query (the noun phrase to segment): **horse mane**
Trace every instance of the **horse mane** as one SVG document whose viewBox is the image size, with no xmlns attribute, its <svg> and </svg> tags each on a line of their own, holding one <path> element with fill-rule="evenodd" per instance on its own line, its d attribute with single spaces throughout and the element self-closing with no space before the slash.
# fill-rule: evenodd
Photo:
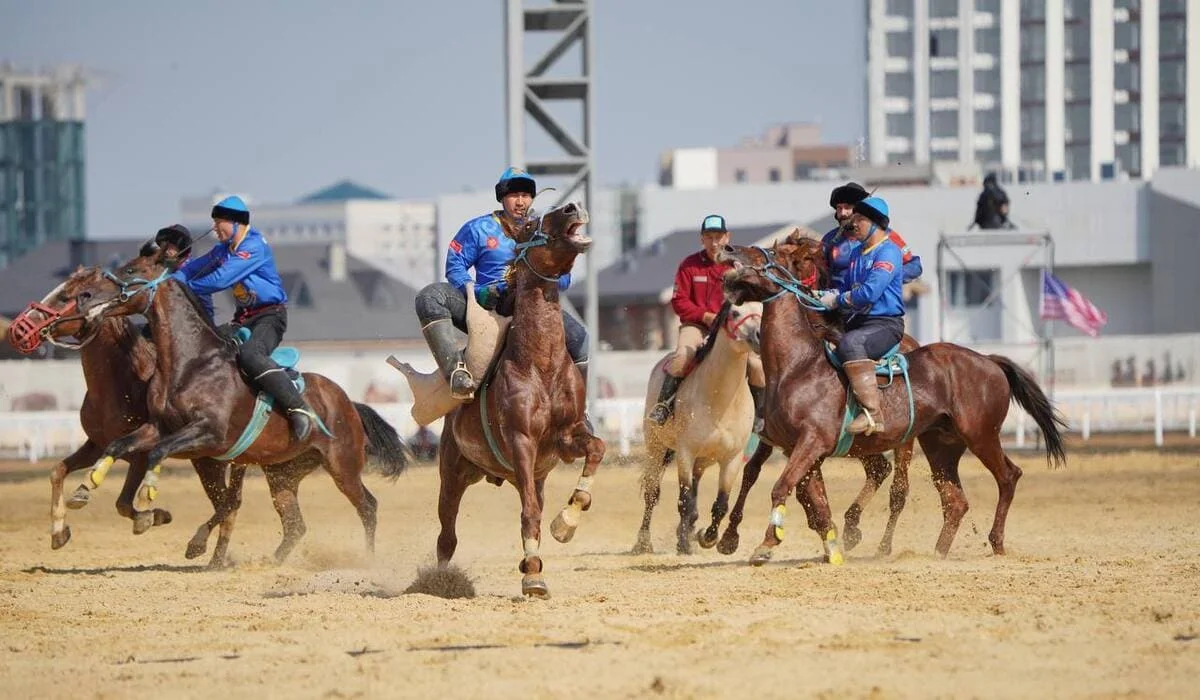
<svg viewBox="0 0 1200 700">
<path fill-rule="evenodd" d="M 697 351 L 694 356 L 693 365 L 699 365 L 711 351 L 715 344 L 716 340 L 723 328 L 731 308 L 731 302 L 725 301 L 713 322 L 711 329 L 708 332 L 703 344 Z"/>
<path fill-rule="evenodd" d="M 232 355 L 235 346 L 217 326 L 206 310 L 193 290 L 186 284 L 170 278 L 168 278 L 168 282 L 174 283 L 183 293 L 185 297 L 191 304 L 197 315 L 208 329 L 221 341 L 224 348 Z"/>
</svg>

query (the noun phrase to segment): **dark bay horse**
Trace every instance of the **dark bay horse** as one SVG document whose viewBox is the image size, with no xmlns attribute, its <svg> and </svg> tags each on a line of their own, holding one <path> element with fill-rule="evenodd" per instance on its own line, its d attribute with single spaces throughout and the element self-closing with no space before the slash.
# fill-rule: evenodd
<svg viewBox="0 0 1200 700">
<path fill-rule="evenodd" d="M 156 351 L 155 367 L 147 391 L 148 421 L 107 446 L 88 480 L 98 486 L 112 460 L 133 452 L 147 452 L 150 468 L 135 501 L 135 509 L 145 510 L 157 495 L 157 475 L 166 456 L 194 459 L 222 456 L 239 440 L 255 406 L 256 394 L 237 369 L 234 346 L 218 331 L 192 292 L 169 276 L 164 249 L 132 259 L 112 273 L 96 274 L 79 289 L 79 309 L 89 321 L 140 313 L 147 318 Z M 377 503 L 360 478 L 369 452 L 377 457 L 384 475 L 395 478 L 407 467 L 409 452 L 392 427 L 366 405 L 352 403 L 341 388 L 320 374 L 304 373 L 305 397 L 335 437 L 316 429 L 304 443 L 295 441 L 286 419 L 277 409 L 270 413 L 260 436 L 233 461 L 235 465 L 262 464 L 284 524 L 283 538 L 274 555 L 278 561 L 284 560 L 306 530 L 295 500 L 300 480 L 319 466 L 324 467 L 339 489 L 355 507 L 363 525 L 368 549 L 374 551 Z"/>
<path fill-rule="evenodd" d="M 582 456 L 586 464 L 568 503 L 552 523 L 550 532 L 560 543 L 571 540 L 582 512 L 591 506 L 591 481 L 605 453 L 605 443 L 593 435 L 585 419 L 586 391 L 582 376 L 567 354 L 557 280 L 570 271 L 577 256 L 589 247 L 592 240 L 579 231 L 588 221 L 588 212 L 578 203 L 568 203 L 530 221 L 516 234 L 518 254 L 508 267 L 509 288 L 504 304 L 512 303 L 512 321 L 493 372 L 487 377 L 473 401 L 458 408 L 445 419 L 439 456 L 440 491 L 438 509 L 441 527 L 437 543 L 437 559 L 442 565 L 450 561 L 457 547 L 456 520 L 465 489 L 483 479 L 500 486 L 505 480 L 517 487 L 521 503 L 521 534 L 525 553 L 518 567 L 523 575 L 522 593 L 534 597 L 548 597 L 540 551 L 544 480 L 560 459 L 569 463 Z"/>
<path fill-rule="evenodd" d="M 892 466 L 883 454 L 859 454 L 858 458 L 864 467 L 865 481 L 857 496 L 845 513 L 842 541 L 847 551 L 851 550 L 863 539 L 859 525 L 863 511 L 892 471 Z M 806 235 L 797 229 L 777 244 L 778 248 L 790 252 L 789 258 L 800 266 L 791 272 L 798 278 L 819 289 L 827 288 L 830 283 L 826 260 L 819 239 Z M 909 478 L 908 469 L 914 452 L 914 438 L 894 448 L 895 473 L 890 490 L 889 518 L 876 552 L 882 555 L 890 554 L 899 517 L 905 507 L 909 491 Z M 727 555 L 732 554 L 737 550 L 739 542 L 738 528 L 743 519 L 744 507 L 749 492 L 758 479 L 763 464 L 774 453 L 774 446 L 763 440 L 744 467 L 741 488 L 730 515 L 729 524 L 717 545 L 720 552 Z M 798 488 L 795 495 L 807 514 L 812 513 L 812 504 L 806 499 L 806 488 Z M 906 354 L 920 346 L 911 336 L 905 335 L 901 342 L 901 350 Z M 822 480 L 821 464 L 817 463 L 812 470 L 812 478 Z"/>
<path fill-rule="evenodd" d="M 771 443 L 782 446 L 789 460 L 772 490 L 772 512 L 764 539 L 752 556 L 751 563 L 764 564 L 782 539 L 786 497 L 802 483 L 813 509 L 807 513 L 810 527 L 826 541 L 827 553 L 838 553 L 837 531 L 832 524 L 823 482 L 808 476 L 835 449 L 846 403 L 847 382 L 825 357 L 824 339 L 836 339 L 838 332 L 795 273 L 803 261 L 793 257 L 816 254 L 808 247 L 777 245 L 770 249 L 727 245 L 720 257 L 733 265 L 724 280 L 727 295 L 735 304 L 754 299 L 765 304 L 760 346 L 768 383 L 765 435 Z M 997 480 L 999 496 L 989 540 L 995 554 L 1004 554 L 1004 523 L 1022 470 L 1004 453 L 998 434 L 1013 399 L 1031 415 L 1045 437 L 1047 459 L 1058 465 L 1066 461 L 1062 433 L 1065 423 L 1032 376 L 1009 359 L 998 355 L 986 356 L 950 343 L 935 343 L 909 353 L 909 376 L 916 408 L 911 427 L 927 457 L 942 502 L 944 522 L 934 550 L 945 557 L 968 506 L 958 473 L 959 460 L 969 448 Z M 902 381 L 882 392 L 881 406 L 886 430 L 856 437 L 849 455 L 875 454 L 900 445 L 909 426 L 908 396 Z"/>
<path fill-rule="evenodd" d="M 87 391 L 80 409 L 80 423 L 88 440 L 57 465 L 51 474 L 52 549 L 62 548 L 71 538 L 71 529 L 65 522 L 67 505 L 63 494 L 66 475 L 99 461 L 104 446 L 145 422 L 147 381 L 154 370 L 154 347 L 128 318 L 115 318 L 92 324 L 76 311 L 79 284 L 97 274 L 97 270 L 80 268 L 39 302 L 34 302 L 15 319 L 8 332 L 9 343 L 22 352 L 31 353 L 44 341 L 79 352 Z M 237 508 L 225 480 L 225 465 L 210 459 L 196 459 L 192 463 L 214 508 L 214 516 L 198 530 L 188 548 L 188 559 L 198 556 L 206 550 L 209 533 Z M 148 468 L 146 453 L 127 454 L 129 468 L 117 504 L 118 513 L 134 521 L 133 532 L 139 535 L 152 525 L 171 523 L 170 512 L 158 508 L 137 518 L 133 506 L 134 495 Z M 224 562 L 231 528 L 222 526 L 212 562 L 215 566 Z"/>
</svg>

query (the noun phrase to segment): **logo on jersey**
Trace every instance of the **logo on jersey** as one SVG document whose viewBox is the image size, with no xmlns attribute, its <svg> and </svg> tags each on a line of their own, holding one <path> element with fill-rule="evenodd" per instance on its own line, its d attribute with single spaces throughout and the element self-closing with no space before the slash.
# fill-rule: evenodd
<svg viewBox="0 0 1200 700">
<path fill-rule="evenodd" d="M 894 268 L 893 264 L 887 261 L 881 261 L 874 262 L 872 269 L 879 269 L 884 270 L 890 273 L 894 272 Z"/>
<path fill-rule="evenodd" d="M 496 237 L 488 236 L 486 243 L 486 247 L 493 250 L 499 247 L 499 241 Z"/>
<path fill-rule="evenodd" d="M 250 259 L 251 255 L 250 251 L 244 250 L 237 250 L 239 251 L 234 251 L 234 255 L 241 259 L 246 260 Z"/>
<path fill-rule="evenodd" d="M 461 243 L 456 240 L 452 240 L 449 244 L 449 248 L 456 253 L 462 254 L 462 247 Z"/>
</svg>

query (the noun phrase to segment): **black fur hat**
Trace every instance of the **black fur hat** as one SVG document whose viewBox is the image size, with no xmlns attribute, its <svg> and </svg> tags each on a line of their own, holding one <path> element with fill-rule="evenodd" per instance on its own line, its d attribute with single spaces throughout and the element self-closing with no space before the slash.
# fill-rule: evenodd
<svg viewBox="0 0 1200 700">
<path fill-rule="evenodd" d="M 869 194 L 862 185 L 855 182 L 851 182 L 835 188 L 832 192 L 830 198 L 830 207 L 833 208 L 840 204 L 854 205 L 866 198 Z"/>
</svg>

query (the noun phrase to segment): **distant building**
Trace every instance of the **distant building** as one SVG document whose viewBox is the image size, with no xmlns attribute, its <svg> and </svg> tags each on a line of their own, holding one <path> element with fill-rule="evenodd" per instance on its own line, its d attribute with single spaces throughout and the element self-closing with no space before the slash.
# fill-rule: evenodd
<svg viewBox="0 0 1200 700">
<path fill-rule="evenodd" d="M 659 185 L 682 189 L 707 189 L 728 184 L 751 184 L 822 179 L 851 165 L 853 156 L 851 146 L 823 144 L 820 138 L 820 127 L 814 124 L 790 123 L 770 127 L 762 136 L 745 139 L 739 146 L 687 148 L 674 149 L 661 155 Z"/>
<path fill-rule="evenodd" d="M 0 64 L 0 267 L 46 242 L 85 239 L 85 219 L 84 80 L 81 69 L 64 67 L 47 72 L 18 72 L 10 64 Z"/>
<path fill-rule="evenodd" d="M 412 201 L 400 200 L 350 181 L 342 181 L 291 203 L 258 203 L 246 196 L 251 208 L 251 223 L 275 246 L 341 243 L 349 254 L 372 264 L 416 289 L 435 280 L 436 209 L 433 201 Z M 211 227 L 210 211 L 213 204 L 228 193 L 216 192 L 210 196 L 187 198 L 181 201 L 181 219 L 197 234 Z"/>
</svg>

